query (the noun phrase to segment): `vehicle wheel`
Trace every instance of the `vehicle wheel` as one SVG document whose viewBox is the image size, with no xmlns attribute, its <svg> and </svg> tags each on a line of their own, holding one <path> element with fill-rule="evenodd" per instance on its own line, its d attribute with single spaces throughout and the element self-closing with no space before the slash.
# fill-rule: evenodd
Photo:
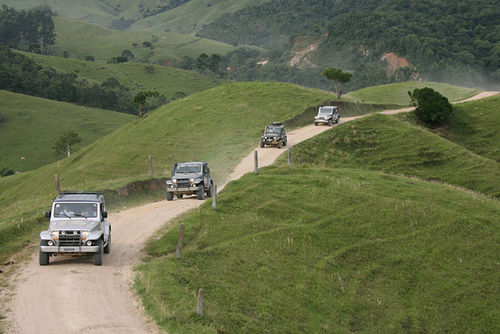
<svg viewBox="0 0 500 334">
<path fill-rule="evenodd" d="M 314 125 L 317 126 L 318 126 L 318 122 L 314 122 Z"/>
<path fill-rule="evenodd" d="M 206 195 L 208 198 L 212 197 L 213 186 L 213 182 L 211 182 L 210 185 L 209 189 L 207 190 Z"/>
<path fill-rule="evenodd" d="M 200 188 L 197 193 L 197 199 L 202 200 L 204 199 L 205 191 L 204 186 L 202 185 L 200 185 Z"/>
<path fill-rule="evenodd" d="M 48 265 L 49 263 L 49 253 L 43 252 L 42 252 L 40 248 L 39 253 L 39 264 L 42 265 Z M 41 247 L 42 246 L 42 242 L 40 242 Z"/>
<path fill-rule="evenodd" d="M 109 254 L 110 253 L 111 245 L 111 231 L 108 238 L 108 242 L 107 244 L 104 248 L 103 252 L 106 254 Z"/>
<path fill-rule="evenodd" d="M 283 146 L 286 146 L 287 144 L 287 140 L 285 139 L 284 143 L 283 141 Z"/>
<path fill-rule="evenodd" d="M 340 119 L 340 118 L 339 116 L 336 120 L 336 124 L 338 124 Z"/>
<path fill-rule="evenodd" d="M 102 266 L 103 248 L 103 243 L 102 239 L 98 239 L 100 240 L 97 240 L 98 250 L 94 255 L 94 265 Z"/>
<path fill-rule="evenodd" d="M 262 149 L 265 145 L 261 140 L 260 145 L 260 146 Z"/>
<path fill-rule="evenodd" d="M 279 143 L 278 141 L 277 148 L 280 149 L 282 145 L 282 144 L 281 140 Z"/>
<path fill-rule="evenodd" d="M 328 126 L 332 126 L 333 124 L 332 120 L 329 120 L 328 122 Z"/>
<path fill-rule="evenodd" d="M 173 192 L 168 192 L 167 190 L 166 195 L 166 200 L 168 201 L 172 201 L 173 199 Z"/>
<path fill-rule="evenodd" d="M 176 194 L 176 196 L 178 199 L 182 199 L 183 198 L 183 194 Z"/>
</svg>

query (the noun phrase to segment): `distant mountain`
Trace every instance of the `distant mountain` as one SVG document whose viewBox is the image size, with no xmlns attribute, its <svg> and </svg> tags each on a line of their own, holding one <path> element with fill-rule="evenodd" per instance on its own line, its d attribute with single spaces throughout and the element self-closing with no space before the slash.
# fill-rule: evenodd
<svg viewBox="0 0 500 334">
<path fill-rule="evenodd" d="M 290 51 L 305 38 L 311 39 L 310 45 L 317 45 L 309 56 L 310 63 L 322 66 L 336 65 L 353 70 L 362 65 L 371 64 L 383 65 L 382 56 L 389 52 L 405 58 L 414 66 L 411 70 L 430 79 L 441 80 L 463 78 L 500 80 L 500 7 L 496 1 L 486 0 L 424 0 L 415 2 L 399 0 L 371 0 L 355 1 L 327 0 L 277 0 L 240 10 L 233 14 L 226 14 L 199 31 L 198 35 L 236 45 L 249 44 L 269 48 L 282 47 Z"/>
</svg>

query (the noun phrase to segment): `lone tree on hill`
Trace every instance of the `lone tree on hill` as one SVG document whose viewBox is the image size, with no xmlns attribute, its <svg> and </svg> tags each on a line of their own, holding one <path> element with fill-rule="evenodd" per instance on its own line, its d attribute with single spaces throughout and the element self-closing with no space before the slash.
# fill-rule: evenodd
<svg viewBox="0 0 500 334">
<path fill-rule="evenodd" d="M 57 139 L 57 140 L 53 148 L 54 149 L 56 154 L 59 154 L 67 152 L 67 156 L 70 157 L 71 153 L 71 146 L 81 142 L 81 138 L 80 137 L 76 132 L 72 131 L 68 131 L 64 133 Z"/>
<path fill-rule="evenodd" d="M 430 125 L 437 125 L 446 123 L 449 119 L 453 111 L 453 109 L 447 98 L 431 88 L 425 87 L 426 88 L 416 89 L 412 92 L 408 91 L 412 104 L 416 106 L 415 114 L 420 121 Z"/>
<path fill-rule="evenodd" d="M 340 98 L 343 92 L 342 91 L 343 84 L 349 82 L 352 76 L 352 74 L 351 73 L 343 72 L 342 70 L 331 67 L 332 68 L 327 68 L 323 70 L 322 75 L 326 77 L 328 79 L 334 81 L 334 88 L 338 98 Z"/>
<path fill-rule="evenodd" d="M 159 97 L 159 93 L 156 91 L 142 91 L 138 93 L 134 96 L 133 103 L 137 105 L 138 105 L 138 116 L 141 117 L 143 116 L 142 111 L 142 105 L 144 105 L 148 97 Z"/>
</svg>

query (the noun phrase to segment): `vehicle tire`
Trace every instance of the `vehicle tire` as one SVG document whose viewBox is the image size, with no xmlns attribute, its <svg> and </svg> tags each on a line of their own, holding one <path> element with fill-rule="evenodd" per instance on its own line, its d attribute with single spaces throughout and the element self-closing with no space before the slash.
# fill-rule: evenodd
<svg viewBox="0 0 500 334">
<path fill-rule="evenodd" d="M 168 192 L 167 190 L 166 195 L 166 200 L 168 201 L 172 201 L 173 199 L 173 192 Z"/>
<path fill-rule="evenodd" d="M 97 240 L 98 250 L 94 255 L 94 265 L 100 266 L 102 265 L 103 249 L 103 243 L 102 239 L 98 239 L 100 240 Z"/>
<path fill-rule="evenodd" d="M 281 140 L 279 143 L 278 141 L 277 148 L 280 149 L 281 149 L 282 144 Z"/>
<path fill-rule="evenodd" d="M 48 265 L 49 263 L 49 253 L 43 252 L 42 252 L 40 248 L 39 253 L 39 264 L 42 265 Z M 44 245 L 43 244 L 42 240 L 40 243 L 40 246 Z"/>
<path fill-rule="evenodd" d="M 331 120 L 328 121 L 328 126 L 332 126 L 333 125 L 333 121 Z"/>
<path fill-rule="evenodd" d="M 103 252 L 105 253 L 103 254 L 109 254 L 111 249 L 111 231 L 108 238 L 108 242 L 107 244 L 104 248 Z"/>
<path fill-rule="evenodd" d="M 213 185 L 213 181 L 212 183 L 211 181 L 210 186 L 206 193 L 206 197 L 210 198 L 212 197 Z"/>
<path fill-rule="evenodd" d="M 340 117 L 337 118 L 335 123 L 338 124 L 339 122 Z"/>
<path fill-rule="evenodd" d="M 262 149 L 265 145 L 261 140 L 260 145 L 260 146 Z"/>
<path fill-rule="evenodd" d="M 318 122 L 314 122 L 314 125 L 317 126 L 318 126 Z"/>
<path fill-rule="evenodd" d="M 283 143 L 283 146 L 286 146 L 287 144 L 287 139 L 285 139 Z"/>
<path fill-rule="evenodd" d="M 205 191 L 203 183 L 202 185 L 201 183 L 200 188 L 197 193 L 197 199 L 202 200 L 204 199 Z"/>
<path fill-rule="evenodd" d="M 183 194 L 176 194 L 176 196 L 178 199 L 182 199 L 183 198 Z"/>
</svg>

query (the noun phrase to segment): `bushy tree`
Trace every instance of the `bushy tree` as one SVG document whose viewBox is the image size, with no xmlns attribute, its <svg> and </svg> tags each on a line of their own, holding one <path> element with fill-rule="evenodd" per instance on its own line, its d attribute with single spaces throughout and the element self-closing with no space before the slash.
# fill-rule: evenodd
<svg viewBox="0 0 500 334">
<path fill-rule="evenodd" d="M 53 148 L 56 154 L 59 154 L 67 152 L 67 156 L 70 157 L 71 153 L 71 146 L 72 146 L 82 141 L 80 137 L 76 132 L 72 131 L 68 131 L 66 132 L 65 132 L 59 137 L 55 143 Z"/>
<path fill-rule="evenodd" d="M 431 88 L 425 87 L 426 88 L 416 89 L 412 92 L 408 92 L 412 102 L 416 107 L 415 113 L 418 119 L 423 122 L 430 125 L 437 125 L 446 123 L 449 119 L 452 113 L 453 109 L 447 98 Z"/>
<path fill-rule="evenodd" d="M 329 79 L 330 80 L 334 81 L 334 89 L 339 99 L 343 93 L 342 89 L 344 84 L 350 81 L 352 75 L 351 73 L 343 72 L 342 70 L 332 67 L 323 70 L 322 75 Z"/>
<path fill-rule="evenodd" d="M 138 105 L 138 116 L 141 117 L 143 116 L 142 110 L 142 106 L 146 103 L 146 99 L 149 97 L 159 97 L 159 93 L 156 91 L 142 91 L 138 93 L 134 96 L 133 103 L 137 105 Z"/>
</svg>

